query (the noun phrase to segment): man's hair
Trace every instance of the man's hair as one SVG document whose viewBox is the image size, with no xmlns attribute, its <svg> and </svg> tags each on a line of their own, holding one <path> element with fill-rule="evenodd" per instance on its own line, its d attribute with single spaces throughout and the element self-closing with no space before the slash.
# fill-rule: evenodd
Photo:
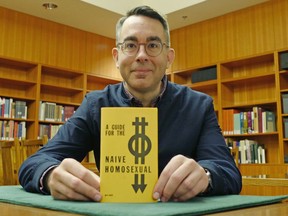
<svg viewBox="0 0 288 216">
<path fill-rule="evenodd" d="M 170 45 L 170 37 L 169 26 L 167 21 L 164 15 L 161 15 L 160 13 L 148 6 L 141 6 L 137 7 L 128 11 L 125 16 L 119 19 L 116 25 L 116 44 L 119 43 L 120 34 L 123 24 L 129 16 L 145 16 L 159 21 L 162 25 L 163 26 L 166 37 L 166 42 L 169 47 Z"/>
</svg>

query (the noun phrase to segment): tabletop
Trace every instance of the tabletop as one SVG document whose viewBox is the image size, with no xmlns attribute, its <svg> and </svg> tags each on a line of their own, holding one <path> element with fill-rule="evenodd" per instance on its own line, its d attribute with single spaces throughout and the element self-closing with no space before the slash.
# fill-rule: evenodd
<svg viewBox="0 0 288 216">
<path fill-rule="evenodd" d="M 209 215 L 218 216 L 226 216 L 230 215 L 237 216 L 246 216 L 250 215 L 257 216 L 276 216 L 274 215 L 281 216 L 288 215 L 288 202 L 284 202 L 280 203 L 272 204 L 267 205 L 247 208 L 245 208 L 237 210 L 226 211 L 218 213 L 209 214 Z M 59 211 L 37 208 L 11 204 L 5 203 L 0 203 L 1 215 L 2 216 L 12 216 L 16 215 L 27 216 L 59 216 Z M 63 212 L 61 212 L 61 216 L 78 216 L 81 214 L 75 214 Z"/>
</svg>

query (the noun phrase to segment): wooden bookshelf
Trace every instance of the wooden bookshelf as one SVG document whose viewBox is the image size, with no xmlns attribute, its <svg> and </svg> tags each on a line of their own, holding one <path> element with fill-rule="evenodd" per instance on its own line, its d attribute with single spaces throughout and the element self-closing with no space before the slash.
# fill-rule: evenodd
<svg viewBox="0 0 288 216">
<path fill-rule="evenodd" d="M 27 130 L 26 136 L 31 137 L 35 135 L 37 131 L 37 128 L 35 124 L 35 113 L 36 107 L 37 89 L 38 69 L 38 65 L 32 62 L 16 61 L 16 60 L 0 58 L 0 98 L 12 98 L 16 100 L 26 101 L 28 109 L 27 119 L 14 119 L 10 117 L 6 118 L 0 116 L 0 121 L 4 121 L 3 122 L 12 120 L 18 123 L 25 122 Z"/>
<path fill-rule="evenodd" d="M 214 101 L 214 108 L 217 113 L 218 109 L 218 101 L 219 103 L 218 94 L 218 80 L 216 79 L 208 80 L 206 81 L 193 83 L 191 78 L 193 73 L 196 73 L 208 67 L 216 67 L 216 65 L 209 65 L 209 66 L 193 68 L 190 68 L 186 70 L 175 71 L 173 72 L 173 76 L 171 76 L 171 81 L 172 81 L 179 84 L 184 85 L 198 91 L 204 92 L 212 97 Z"/>
<path fill-rule="evenodd" d="M 266 133 L 255 133 L 235 134 L 224 135 L 225 137 L 234 140 L 250 139 L 264 145 L 266 152 L 266 164 L 238 164 L 242 175 L 251 175 L 251 170 L 264 170 L 268 173 L 260 173 L 263 174 L 268 174 L 272 172 L 268 168 L 275 169 L 274 166 L 285 166 L 284 158 L 288 153 L 288 139 L 284 137 L 283 118 L 288 116 L 282 112 L 282 104 L 281 93 L 288 93 L 288 70 L 279 70 L 279 54 L 288 50 L 277 50 L 261 54 L 253 55 L 226 61 L 220 61 L 215 63 L 217 70 L 217 78 L 210 80 L 196 83 L 192 83 L 191 76 L 194 72 L 212 65 L 206 65 L 173 72 L 172 81 L 189 87 L 195 90 L 203 92 L 209 95 L 213 98 L 216 112 L 218 117 L 219 123 L 222 129 L 225 123 L 223 119 L 223 110 L 230 109 L 235 109 L 243 111 L 251 110 L 255 106 L 261 107 L 266 110 L 270 110 L 274 112 L 276 117 L 276 125 L 277 131 Z M 262 169 L 263 165 L 266 169 Z"/>
<path fill-rule="evenodd" d="M 287 113 L 284 112 L 284 107 L 282 99 L 282 94 L 287 94 L 288 92 L 288 69 L 281 69 L 280 64 L 280 60 L 279 55 L 284 52 L 288 54 L 288 50 L 283 50 L 283 51 L 276 54 L 276 60 L 278 64 L 276 66 L 278 72 L 279 78 L 278 77 L 279 83 L 279 89 L 278 100 L 282 102 L 278 108 L 279 116 L 279 121 L 278 119 L 279 124 L 283 127 L 279 128 L 281 129 L 281 138 L 282 138 L 281 142 L 283 142 L 283 148 L 284 156 L 288 157 L 288 138 L 286 138 L 284 134 L 285 134 L 284 119 L 287 119 L 288 117 Z"/>
<path fill-rule="evenodd" d="M 34 139 L 39 137 L 39 130 L 40 124 L 53 125 L 57 126 L 65 123 L 61 121 L 51 121 L 39 120 L 40 104 L 42 102 L 48 102 L 63 106 L 72 106 L 76 109 L 81 103 L 86 93 L 91 92 L 89 91 L 102 89 L 107 85 L 119 82 L 121 81 L 110 77 L 99 76 L 94 74 L 87 74 L 87 73 L 59 67 L 44 65 L 38 63 L 4 57 L 0 57 L 0 98 L 6 98 L 25 101 L 27 105 L 27 119 L 17 119 L 10 117 L 0 117 L 0 121 L 7 121 L 12 120 L 18 122 L 26 121 L 26 139 Z"/>
<path fill-rule="evenodd" d="M 121 79 L 114 79 L 110 77 L 101 76 L 93 74 L 86 74 L 86 78 L 87 82 L 86 91 L 87 93 L 93 90 L 99 90 L 104 89 L 107 84 L 115 84 L 121 81 L 119 80 Z"/>
</svg>

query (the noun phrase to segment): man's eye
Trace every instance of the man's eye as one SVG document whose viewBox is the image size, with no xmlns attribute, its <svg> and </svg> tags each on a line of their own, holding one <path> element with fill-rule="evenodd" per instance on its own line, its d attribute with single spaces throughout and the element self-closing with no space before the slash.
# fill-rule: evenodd
<svg viewBox="0 0 288 216">
<path fill-rule="evenodd" d="M 126 43 L 126 47 L 125 45 L 126 49 L 134 49 L 138 46 L 134 43 Z"/>
<path fill-rule="evenodd" d="M 149 43 L 148 44 L 148 48 L 151 49 L 158 49 L 160 45 L 158 44 L 160 43 L 155 42 L 151 42 Z"/>
</svg>

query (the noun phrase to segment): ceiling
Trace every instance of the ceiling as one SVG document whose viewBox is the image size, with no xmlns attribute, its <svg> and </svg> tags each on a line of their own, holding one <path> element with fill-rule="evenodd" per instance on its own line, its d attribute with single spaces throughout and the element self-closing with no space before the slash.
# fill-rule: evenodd
<svg viewBox="0 0 288 216">
<path fill-rule="evenodd" d="M 179 28 L 218 16 L 248 7 L 268 1 L 269 0 L 184 0 L 132 0 L 0 0 L 0 6 L 52 21 L 63 24 L 83 30 L 105 36 L 111 38 L 115 38 L 115 25 L 118 19 L 130 9 L 135 6 L 144 5 L 149 5 L 167 16 L 171 30 Z M 48 2 L 54 3 L 59 6 L 53 10 L 47 10 L 41 5 Z"/>
</svg>

